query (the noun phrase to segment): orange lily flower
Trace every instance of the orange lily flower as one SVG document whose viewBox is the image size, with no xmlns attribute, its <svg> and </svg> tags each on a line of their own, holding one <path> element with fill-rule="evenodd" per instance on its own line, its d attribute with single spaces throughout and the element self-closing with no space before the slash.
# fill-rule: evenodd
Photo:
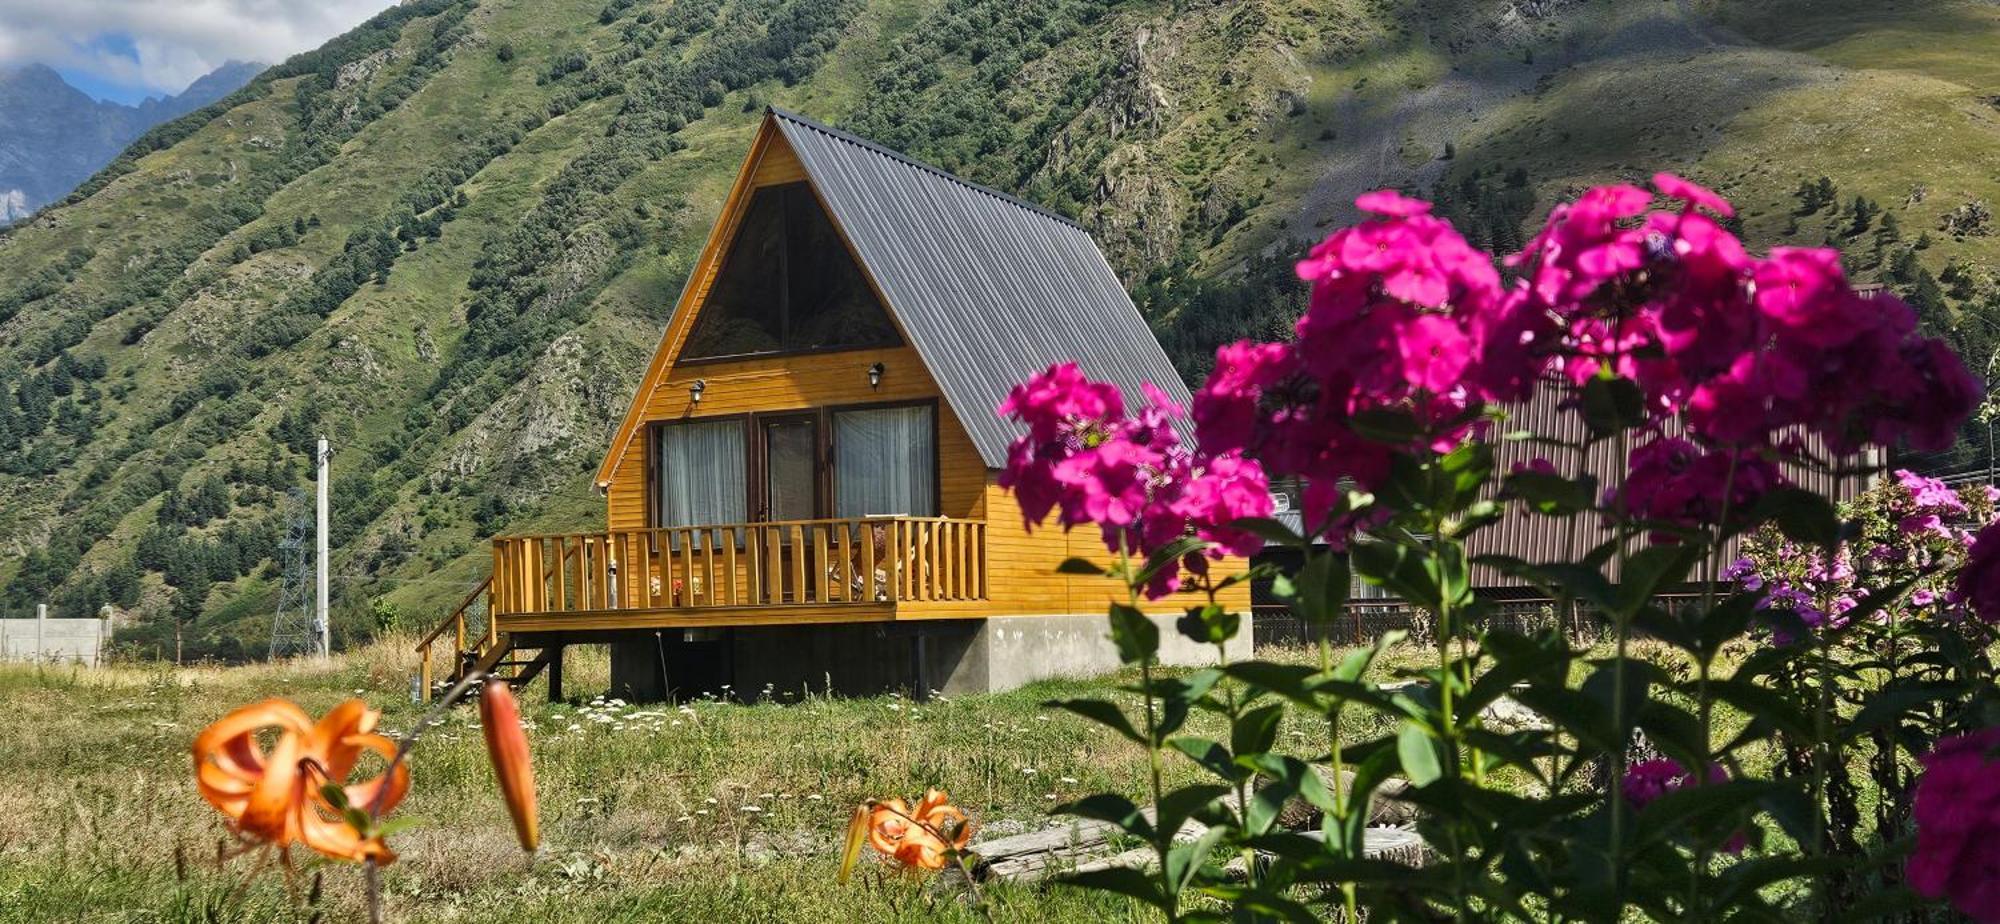
<svg viewBox="0 0 2000 924">
<path fill-rule="evenodd" d="M 204 798 L 230 819 L 231 828 L 244 837 L 286 850 L 296 842 L 331 858 L 387 865 L 397 857 L 379 835 L 363 835 L 320 790 L 326 782 L 341 785 L 346 804 L 378 817 L 396 807 L 408 789 L 408 768 L 399 761 L 385 774 L 350 785 L 344 783 L 366 751 L 393 761 L 396 744 L 373 730 L 381 715 L 356 698 L 340 704 L 316 724 L 293 703 L 276 698 L 234 710 L 197 735 L 193 747 L 197 787 Z M 257 734 L 270 728 L 278 733 L 268 750 L 259 743 Z"/>
<path fill-rule="evenodd" d="M 866 845 L 910 868 L 936 870 L 947 866 L 953 854 L 966 849 L 972 832 L 966 813 L 949 803 L 949 796 L 942 790 L 930 789 L 914 809 L 900 798 L 870 803 L 857 811 L 850 827 L 848 856 L 843 856 L 843 877 L 858 849 L 854 844 L 859 830 L 866 830 Z"/>
<path fill-rule="evenodd" d="M 538 822 L 534 780 L 527 739 L 521 725 L 518 704 L 507 681 L 496 678 L 487 682 L 480 696 L 481 725 L 491 760 L 522 849 L 533 852 L 539 843 Z"/>
</svg>

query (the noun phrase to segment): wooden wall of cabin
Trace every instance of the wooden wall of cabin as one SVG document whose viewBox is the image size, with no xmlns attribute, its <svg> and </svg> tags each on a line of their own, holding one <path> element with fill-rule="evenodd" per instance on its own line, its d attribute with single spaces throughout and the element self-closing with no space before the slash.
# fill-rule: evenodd
<svg viewBox="0 0 2000 924">
<path fill-rule="evenodd" d="M 989 615 L 1030 615 L 1060 613 L 1102 613 L 1113 599 L 1124 600 L 1116 582 L 1101 576 L 1074 576 L 1055 573 L 1057 568 L 1066 558 L 1081 557 L 1107 567 L 1115 557 L 1107 551 L 1096 527 L 1079 527 L 1065 534 L 1053 519 L 1030 532 L 1025 526 L 1019 505 L 1010 493 L 989 481 L 985 506 L 987 517 Z M 1183 593 L 1141 604 L 1143 610 L 1153 613 L 1177 612 L 1206 601 L 1200 594 Z M 1247 614 L 1251 603 L 1247 582 L 1224 592 L 1222 602 L 1233 610 Z M 1249 567 L 1246 560 L 1231 558 L 1212 564 L 1216 574 L 1240 573 Z"/>
<path fill-rule="evenodd" d="M 673 366 L 645 399 L 644 426 L 626 449 L 607 493 L 607 523 L 611 530 L 651 527 L 650 430 L 654 423 L 848 405 L 938 399 L 939 515 L 977 519 L 985 516 L 987 470 L 966 432 L 943 402 L 937 387 L 913 349 L 901 347 Z M 869 387 L 867 369 L 879 361 L 886 369 L 879 387 Z M 706 383 L 700 403 L 690 402 L 689 387 L 698 378 Z"/>
</svg>

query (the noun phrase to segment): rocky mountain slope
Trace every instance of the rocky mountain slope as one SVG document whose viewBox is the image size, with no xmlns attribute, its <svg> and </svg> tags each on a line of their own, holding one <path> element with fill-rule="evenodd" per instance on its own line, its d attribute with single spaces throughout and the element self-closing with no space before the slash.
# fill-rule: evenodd
<svg viewBox="0 0 2000 924">
<path fill-rule="evenodd" d="M 0 611 L 47 599 L 75 612 L 109 601 L 138 614 L 134 644 L 164 644 L 178 623 L 191 651 L 229 657 L 261 652 L 274 603 L 286 491 L 305 483 L 307 441 L 324 431 L 335 440 L 334 584 L 340 633 L 428 622 L 484 573 L 485 539 L 497 532 L 592 528 L 603 513 L 587 482 L 767 102 L 804 112 L 1073 215 L 1094 231 L 1189 376 L 1224 339 L 1281 334 L 1301 305 L 1288 260 L 1351 213 L 1354 193 L 1391 184 L 1433 193 L 1478 242 L 1511 248 L 1525 223 L 1584 183 L 1675 169 L 1714 185 L 1744 205 L 1743 231 L 1758 244 L 1835 242 L 1860 274 L 1901 288 L 1977 356 L 1989 355 L 1995 249 L 1985 208 L 2000 198 L 2000 68 L 1986 52 L 2000 36 L 2000 9 L 1986 3 L 1837 0 L 1035 0 L 412 0 L 319 49 L 263 73 L 226 103 L 154 129 L 65 201 L 0 236 Z"/>
<path fill-rule="evenodd" d="M 242 86 L 264 68 L 263 64 L 233 61 L 195 81 L 180 94 L 148 98 L 133 106 L 96 100 L 69 85 L 57 72 L 40 64 L 0 70 L 0 226 L 25 217 L 44 204 L 61 198 L 114 158 L 145 130 L 216 102 Z"/>
</svg>

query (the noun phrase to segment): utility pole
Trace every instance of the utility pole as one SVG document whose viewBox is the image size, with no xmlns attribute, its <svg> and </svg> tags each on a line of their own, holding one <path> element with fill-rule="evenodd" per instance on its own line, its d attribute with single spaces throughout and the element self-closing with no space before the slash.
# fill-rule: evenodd
<svg viewBox="0 0 2000 924">
<path fill-rule="evenodd" d="M 315 541 L 316 551 L 316 595 L 315 618 L 318 631 L 318 651 L 321 658 L 330 657 L 329 580 L 329 499 L 331 450 L 327 439 L 323 436 L 318 439 L 316 454 L 317 476 Z"/>
</svg>

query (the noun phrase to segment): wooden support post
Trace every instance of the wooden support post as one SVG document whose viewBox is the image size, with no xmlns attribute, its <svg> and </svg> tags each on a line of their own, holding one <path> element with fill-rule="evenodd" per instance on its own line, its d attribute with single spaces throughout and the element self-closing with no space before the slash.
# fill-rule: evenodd
<svg viewBox="0 0 2000 924">
<path fill-rule="evenodd" d="M 553 647 L 547 668 L 548 674 L 548 698 L 550 703 L 558 703 L 564 701 L 564 657 L 566 645 L 558 644 Z"/>
</svg>

